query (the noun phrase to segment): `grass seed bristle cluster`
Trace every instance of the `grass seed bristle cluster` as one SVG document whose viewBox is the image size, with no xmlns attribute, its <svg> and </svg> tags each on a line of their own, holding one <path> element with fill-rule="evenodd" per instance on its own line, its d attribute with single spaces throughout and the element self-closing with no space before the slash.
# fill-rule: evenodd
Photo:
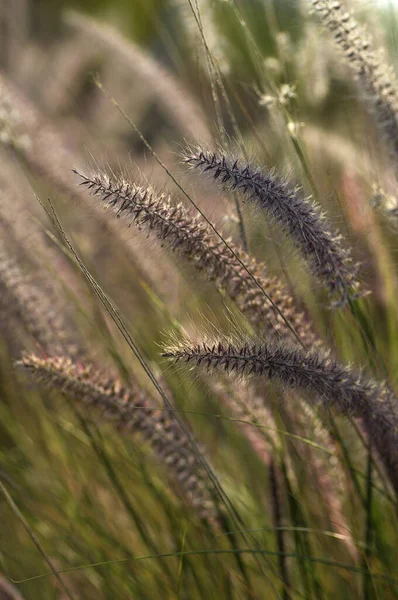
<svg viewBox="0 0 398 600">
<path fill-rule="evenodd" d="M 340 235 L 333 233 L 329 227 L 325 216 L 311 200 L 305 197 L 300 188 L 292 186 L 282 180 L 271 170 L 259 169 L 249 164 L 241 165 L 238 159 L 228 157 L 225 153 L 208 151 L 199 147 L 195 149 L 188 148 L 184 156 L 184 162 L 193 168 L 201 171 L 226 188 L 240 192 L 246 200 L 253 201 L 289 234 L 294 243 L 308 262 L 314 276 L 342 301 L 356 292 L 358 287 L 357 274 L 357 266 L 353 263 L 348 250 L 343 247 Z"/>
<path fill-rule="evenodd" d="M 126 387 L 114 380 L 106 380 L 90 365 L 77 364 L 65 357 L 41 358 L 35 355 L 27 355 L 16 365 L 25 370 L 36 380 L 52 388 L 59 390 L 88 407 L 97 409 L 102 419 L 112 421 L 122 433 L 139 433 L 148 441 L 160 462 L 165 465 L 170 476 L 175 482 L 185 500 L 195 508 L 200 516 L 214 522 L 217 517 L 217 508 L 208 487 L 207 474 L 199 463 L 178 424 L 167 411 L 154 408 L 152 400 L 146 392 L 137 387 Z"/>
<path fill-rule="evenodd" d="M 222 370 L 242 376 L 254 375 L 269 380 L 276 380 L 290 389 L 310 393 L 328 409 L 336 409 L 345 416 L 358 418 L 362 420 L 384 464 L 394 488 L 398 492 L 398 400 L 386 386 L 366 377 L 353 368 L 339 364 L 328 355 L 317 352 L 306 352 L 299 347 L 280 344 L 245 344 L 241 346 L 219 343 L 211 344 L 203 343 L 195 346 L 183 345 L 167 349 L 164 354 L 165 357 L 209 370 Z"/>
<path fill-rule="evenodd" d="M 271 298 L 287 320 L 291 322 L 304 343 L 309 344 L 318 342 L 309 322 L 301 312 L 296 309 L 293 299 L 279 279 L 265 275 L 265 265 L 259 265 L 255 259 L 229 241 L 227 247 L 214 234 L 206 222 L 198 215 L 193 215 L 181 204 L 173 204 L 168 196 L 156 194 L 153 189 L 141 187 L 121 179 L 112 180 L 105 174 L 101 172 L 88 176 L 76 171 L 74 172 L 82 179 L 81 184 L 85 187 L 118 217 L 122 217 L 129 223 L 152 232 L 161 240 L 167 243 L 170 250 L 186 260 L 227 293 L 256 328 L 283 337 L 288 337 L 290 332 L 281 316 L 264 296 L 260 287 L 253 280 L 236 257 L 240 259 Z"/>
</svg>

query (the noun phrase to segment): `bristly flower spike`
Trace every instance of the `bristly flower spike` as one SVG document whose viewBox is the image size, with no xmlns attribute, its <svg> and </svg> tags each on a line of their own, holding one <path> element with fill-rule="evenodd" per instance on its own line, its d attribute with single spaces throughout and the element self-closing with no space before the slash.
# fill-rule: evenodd
<svg viewBox="0 0 398 600">
<path fill-rule="evenodd" d="M 169 249 L 191 263 L 197 270 L 202 272 L 228 294 L 259 332 L 270 332 L 281 337 L 288 337 L 292 334 L 281 315 L 264 297 L 261 289 L 265 289 L 285 318 L 291 322 L 304 344 L 313 345 L 316 341 L 316 337 L 303 314 L 296 310 L 292 297 L 281 282 L 274 278 L 267 277 L 264 266 L 257 263 L 255 259 L 229 241 L 227 246 L 220 242 L 206 222 L 198 215 L 194 216 L 181 204 L 175 205 L 164 195 L 158 195 L 150 188 L 143 188 L 120 179 L 111 179 L 101 171 L 89 176 L 74 171 L 81 179 L 81 185 L 87 188 L 93 196 L 100 198 L 103 205 L 112 210 L 117 217 L 122 217 L 129 223 L 153 232 L 161 240 L 167 242 Z M 240 261 L 244 263 L 255 276 L 256 282 L 250 277 Z M 257 286 L 256 281 L 260 283 L 261 287 Z"/>
<path fill-rule="evenodd" d="M 366 377 L 353 368 L 339 364 L 330 355 L 320 352 L 305 352 L 301 347 L 278 344 L 244 344 L 240 346 L 220 343 L 210 344 L 203 343 L 195 346 L 183 345 L 166 349 L 164 356 L 175 360 L 193 364 L 198 367 L 203 367 L 207 370 L 219 369 L 242 376 L 254 375 L 269 380 L 275 379 L 284 385 L 295 390 L 309 393 L 329 409 L 336 409 L 345 416 L 362 419 L 371 441 L 378 452 L 393 485 L 398 494 L 398 400 L 386 386 Z"/>
<path fill-rule="evenodd" d="M 230 159 L 222 152 L 207 151 L 199 147 L 195 149 L 188 148 L 184 156 L 185 163 L 208 174 L 225 188 L 239 191 L 246 200 L 253 201 L 271 217 L 290 237 L 308 263 L 313 274 L 332 294 L 336 294 L 342 302 L 355 295 L 358 287 L 357 274 L 357 266 L 353 264 L 349 251 L 341 245 L 341 236 L 332 232 L 327 223 L 324 215 L 310 199 L 305 197 L 300 188 L 292 186 L 278 178 L 272 170 L 259 169 L 247 164 L 241 165 L 238 159 Z"/>
<path fill-rule="evenodd" d="M 387 65 L 380 51 L 374 51 L 369 37 L 363 29 L 353 18 L 340 1 L 334 0 L 312 0 L 312 4 L 320 19 L 333 35 L 338 46 L 342 49 L 345 59 L 355 75 L 359 90 L 374 117 L 380 133 L 386 142 L 398 173 L 398 84 L 392 67 Z"/>
<path fill-rule="evenodd" d="M 116 380 L 106 380 L 90 365 L 77 364 L 65 357 L 53 357 L 41 358 L 35 355 L 27 355 L 17 362 L 17 366 L 24 369 L 36 380 L 52 388 L 57 389 L 86 406 L 97 410 L 102 418 L 112 421 L 122 433 L 140 433 L 150 444 L 159 461 L 165 465 L 170 476 L 176 483 L 181 494 L 197 511 L 201 517 L 214 523 L 218 520 L 219 513 L 209 488 L 207 475 L 192 451 L 183 432 L 170 414 L 163 410 L 159 410 L 153 407 L 152 400 L 146 392 L 136 387 L 124 387 Z"/>
</svg>

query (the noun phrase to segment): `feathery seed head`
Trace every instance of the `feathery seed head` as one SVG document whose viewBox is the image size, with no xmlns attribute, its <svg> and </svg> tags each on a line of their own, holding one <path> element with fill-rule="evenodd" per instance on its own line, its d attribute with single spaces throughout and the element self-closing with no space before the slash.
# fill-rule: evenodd
<svg viewBox="0 0 398 600">
<path fill-rule="evenodd" d="M 218 369 L 244 376 L 254 375 L 270 380 L 274 379 L 287 387 L 310 393 L 327 408 L 335 408 L 343 415 L 362 419 L 374 444 L 382 459 L 394 487 L 398 491 L 398 400 L 386 386 L 366 377 L 360 372 L 349 366 L 344 366 L 335 361 L 329 353 L 315 352 L 306 352 L 301 347 L 284 344 L 265 344 L 247 343 L 240 346 L 218 342 L 212 344 L 204 343 L 191 346 L 183 345 L 167 348 L 163 356 L 210 370 Z"/>
<path fill-rule="evenodd" d="M 304 343 L 312 344 L 316 342 L 316 338 L 304 316 L 295 309 L 290 295 L 281 282 L 264 274 L 266 268 L 259 264 L 249 255 L 228 240 L 229 248 L 216 237 L 208 224 L 198 215 L 194 216 L 180 204 L 176 206 L 165 195 L 156 195 L 153 190 L 139 187 L 124 180 L 113 180 L 101 172 L 91 176 L 87 176 L 75 171 L 81 179 L 81 184 L 89 190 L 93 196 L 100 197 L 106 208 L 113 210 L 117 217 L 123 217 L 127 222 L 152 231 L 160 239 L 166 242 L 171 250 L 191 263 L 197 270 L 202 272 L 224 290 L 254 325 L 264 331 L 271 331 L 276 335 L 287 338 L 291 333 L 281 316 L 265 298 L 261 288 L 265 289 L 269 295 L 287 319 L 291 321 Z M 251 278 L 240 261 L 249 269 L 261 287 Z"/>
<path fill-rule="evenodd" d="M 152 406 L 152 400 L 145 391 L 138 388 L 126 387 L 116 380 L 106 380 L 90 365 L 78 364 L 63 356 L 41 358 L 35 355 L 26 355 L 16 364 L 25 370 L 36 380 L 61 391 L 89 407 L 97 408 L 103 418 L 112 420 L 119 430 L 126 433 L 135 432 L 139 433 L 149 442 L 160 461 L 166 464 L 169 474 L 177 483 L 181 493 L 198 511 L 201 517 L 213 522 L 217 520 L 217 509 L 209 488 L 206 471 L 198 461 L 177 422 L 166 411 L 158 410 Z"/>
<path fill-rule="evenodd" d="M 253 201 L 266 210 L 269 216 L 282 227 L 285 232 L 290 235 L 293 241 L 308 262 L 314 275 L 333 293 L 343 301 L 355 293 L 358 286 L 357 277 L 357 268 L 353 263 L 349 253 L 341 244 L 340 236 L 335 234 L 329 229 L 324 215 L 312 201 L 304 196 L 300 188 L 292 186 L 277 178 L 272 170 L 257 169 L 248 164 L 241 166 L 237 159 L 230 159 L 223 153 L 207 151 L 201 148 L 187 150 L 184 161 L 192 167 L 210 175 L 215 180 L 232 191 L 236 190 L 243 194 L 246 200 Z"/>
</svg>

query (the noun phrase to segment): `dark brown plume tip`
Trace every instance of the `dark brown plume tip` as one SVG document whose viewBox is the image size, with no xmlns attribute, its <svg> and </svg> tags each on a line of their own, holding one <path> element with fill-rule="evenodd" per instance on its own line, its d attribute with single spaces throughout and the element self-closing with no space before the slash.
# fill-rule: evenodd
<svg viewBox="0 0 398 600">
<path fill-rule="evenodd" d="M 213 152 L 198 148 L 188 149 L 184 157 L 184 162 L 210 176 L 213 180 L 232 191 L 239 191 L 245 200 L 255 202 L 273 221 L 277 222 L 290 237 L 308 263 L 313 274 L 338 300 L 337 304 L 346 302 L 348 298 L 356 296 L 358 292 L 357 270 L 358 266 L 353 263 L 348 250 L 343 247 L 340 236 L 332 232 L 327 223 L 325 216 L 314 202 L 304 196 L 300 188 L 292 186 L 276 176 L 273 170 L 261 169 L 249 164 L 241 164 L 239 159 L 229 158 L 224 152 Z"/>
</svg>

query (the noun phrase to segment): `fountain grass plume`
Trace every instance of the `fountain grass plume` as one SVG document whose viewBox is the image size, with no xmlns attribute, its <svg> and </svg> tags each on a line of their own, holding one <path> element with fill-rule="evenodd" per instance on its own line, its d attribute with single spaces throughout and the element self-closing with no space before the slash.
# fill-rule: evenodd
<svg viewBox="0 0 398 600">
<path fill-rule="evenodd" d="M 207 474 L 198 461 L 178 424 L 167 411 L 154 408 L 152 400 L 148 393 L 135 386 L 124 387 L 118 380 L 106 379 L 90 365 L 83 365 L 63 356 L 42 358 L 32 354 L 25 356 L 16 363 L 18 367 L 25 370 L 36 380 L 52 388 L 57 389 L 88 407 L 97 409 L 103 420 L 111 420 L 122 433 L 139 433 L 148 441 L 159 461 L 165 465 L 170 477 L 175 481 L 181 496 L 196 509 L 201 517 L 213 522 L 217 521 L 217 508 L 209 487 Z"/>
<path fill-rule="evenodd" d="M 227 189 L 240 192 L 245 200 L 254 202 L 289 235 L 308 263 L 313 274 L 325 287 L 343 303 L 349 298 L 356 295 L 358 286 L 357 275 L 357 267 L 353 262 L 349 252 L 341 242 L 341 236 L 332 232 L 328 224 L 325 216 L 311 199 L 305 196 L 300 187 L 291 185 L 277 176 L 273 169 L 260 169 L 248 163 L 243 164 L 236 158 L 231 158 L 223 151 L 215 152 L 198 147 L 187 147 L 183 159 L 185 163 L 207 175 Z"/>
<path fill-rule="evenodd" d="M 282 343 L 245 343 L 241 345 L 219 342 L 193 345 L 183 343 L 168 347 L 163 355 L 177 362 L 183 362 L 209 371 L 222 370 L 244 377 L 254 375 L 269 380 L 276 380 L 287 388 L 310 394 L 316 402 L 320 402 L 328 409 L 335 409 L 345 416 L 361 419 L 368 432 L 370 442 L 377 450 L 389 476 L 394 489 L 398 494 L 398 401 L 391 390 L 385 385 L 365 376 L 361 371 L 339 363 L 332 358 L 330 353 L 324 353 L 320 351 L 308 352 L 299 347 Z"/>
<path fill-rule="evenodd" d="M 262 290 L 248 274 L 240 261 L 247 267 L 283 314 L 292 324 L 303 342 L 310 345 L 317 343 L 316 336 L 304 315 L 296 308 L 292 297 L 281 281 L 266 274 L 264 265 L 258 264 L 255 259 L 228 240 L 228 246 L 223 244 L 200 215 L 194 215 L 181 204 L 173 204 L 170 198 L 163 194 L 158 194 L 151 188 L 144 188 L 119 178 L 110 178 L 107 174 L 100 171 L 87 176 L 74 169 L 81 180 L 81 185 L 87 188 L 93 196 L 100 198 L 104 207 L 113 211 L 117 218 L 123 217 L 129 225 L 134 224 L 140 229 L 144 228 L 154 233 L 162 242 L 166 242 L 170 250 L 189 262 L 197 270 L 202 272 L 228 294 L 258 331 L 271 332 L 278 337 L 289 337 L 291 333 L 278 311 L 264 297 Z"/>
</svg>

